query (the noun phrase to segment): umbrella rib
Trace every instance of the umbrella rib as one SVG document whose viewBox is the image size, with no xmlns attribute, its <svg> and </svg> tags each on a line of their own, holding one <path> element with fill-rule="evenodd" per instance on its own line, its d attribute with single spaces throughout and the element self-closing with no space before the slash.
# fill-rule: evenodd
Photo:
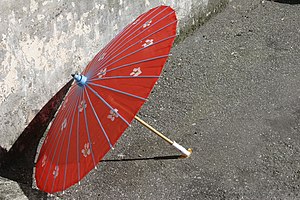
<svg viewBox="0 0 300 200">
<path fill-rule="evenodd" d="M 77 169 L 78 181 L 80 185 L 80 158 L 79 154 L 80 156 L 79 149 L 80 149 L 79 146 L 79 134 L 80 122 L 79 124 L 80 120 L 80 115 L 78 111 L 77 114 L 78 112 L 77 119 L 77 123 L 76 138 L 77 154 L 77 167 L 78 171 Z M 82 101 L 82 93 L 80 96 L 80 101 Z"/>
<path fill-rule="evenodd" d="M 140 22 L 147 18 L 150 15 L 160 8 L 161 7 L 158 7 L 151 12 L 147 13 L 147 15 L 143 16 L 143 20 L 142 18 L 139 23 L 134 24 L 134 22 L 133 22 L 128 25 L 114 37 L 114 39 L 102 50 L 96 55 L 94 61 L 93 60 L 90 66 L 93 67 L 94 64 L 98 58 L 101 53 L 106 51 L 111 51 L 111 47 L 114 46 L 113 48 L 113 50 L 116 45 L 117 47 L 116 43 L 117 44 L 121 41 L 121 37 L 122 38 L 128 34 L 132 29 L 136 27 L 142 24 Z M 132 32 L 129 36 L 131 36 L 133 34 Z M 106 58 L 102 61 L 104 62 L 107 58 Z M 134 31 L 135 33 L 138 29 L 135 31 Z M 88 70 L 84 70 L 85 72 Z M 128 35 L 127 37 L 125 38 L 128 38 Z"/>
<path fill-rule="evenodd" d="M 113 146 L 114 145 L 112 145 L 110 140 L 100 120 L 96 112 L 92 103 L 88 94 L 87 90 L 85 88 L 85 92 L 88 99 L 89 103 L 90 104 L 93 111 L 94 116 L 95 116 L 100 127 L 109 145 L 112 150 Z"/>
<path fill-rule="evenodd" d="M 146 59 L 139 61 L 134 62 L 127 64 L 115 67 L 116 68 L 112 68 L 106 71 L 107 74 L 108 72 L 116 70 L 121 68 L 130 66 L 138 64 L 145 62 L 147 62 L 160 59 L 165 58 L 169 56 L 169 54 L 166 55 L 158 56 L 147 59 Z"/>
<path fill-rule="evenodd" d="M 54 152 L 52 156 L 51 163 L 52 166 L 54 158 L 55 157 L 55 153 L 56 153 L 59 142 L 57 142 L 55 148 Z M 46 186 L 46 182 L 47 183 L 50 172 L 51 166 L 49 166 L 48 172 L 46 178 L 43 189 L 44 190 Z M 56 134 L 57 135 L 59 136 L 57 137 L 58 136 L 55 137 L 59 139 L 61 137 L 62 133 L 59 134 L 60 133 Z M 66 115 L 66 113 L 67 113 L 68 116 L 70 112 L 68 112 L 64 112 L 64 116 L 67 116 Z M 72 108 L 71 107 L 69 103 L 68 110 L 68 111 Z M 41 178 L 44 172 L 44 169 L 41 176 Z M 66 117 L 63 117 L 65 118 L 66 118 Z M 56 127 L 55 128 L 56 130 Z M 50 152 L 49 153 L 50 155 Z"/>
<path fill-rule="evenodd" d="M 84 105 L 83 107 L 84 113 L 84 117 L 86 129 L 87 133 L 88 139 L 90 146 L 92 157 L 93 162 L 94 166 L 95 168 L 96 166 L 96 164 L 94 156 L 93 148 L 90 135 L 88 124 L 86 113 L 86 109 Z M 85 99 L 84 96 L 84 92 L 83 95 L 83 99 Z"/>
<path fill-rule="evenodd" d="M 119 45 L 117 50 L 116 48 L 113 52 L 108 53 L 111 55 L 115 55 L 112 57 L 109 57 L 98 64 L 102 66 L 103 67 L 97 68 L 96 69 L 95 71 L 94 69 L 92 73 L 96 73 L 102 68 L 105 67 L 106 64 L 112 60 L 125 51 L 134 46 L 137 44 L 141 43 L 139 42 L 154 34 L 160 31 L 174 23 L 178 21 L 176 20 L 153 32 L 129 46 L 117 54 L 116 55 L 113 54 L 137 37 L 149 29 L 153 27 L 161 21 L 166 18 L 170 15 L 174 13 L 176 11 L 172 11 L 174 12 L 171 12 L 167 15 L 162 18 L 161 18 L 150 26 L 146 28 L 138 34 L 131 38 L 123 44 L 120 47 Z M 97 70 L 98 68 L 98 71 Z"/>
<path fill-rule="evenodd" d="M 70 146 L 71 136 L 73 132 L 73 127 L 74 121 L 76 110 L 77 109 L 74 109 L 74 111 L 71 124 L 69 135 L 68 140 L 68 144 L 66 156 L 66 161 L 65 159 L 66 166 L 64 171 L 64 175 L 63 190 L 65 190 L 66 179 L 67 167 L 69 152 Z M 74 107 L 77 108 L 78 107 L 79 99 L 78 97 L 77 99 L 76 106 Z"/>
<path fill-rule="evenodd" d="M 145 78 L 159 78 L 162 76 L 112 76 L 110 77 L 96 78 L 89 81 L 87 82 L 90 83 L 94 81 L 108 80 L 113 79 L 130 79 Z"/>
<path fill-rule="evenodd" d="M 132 94 L 119 90 L 106 86 L 98 84 L 93 83 L 89 83 L 89 84 L 94 86 L 99 87 L 112 91 L 122 94 L 135 98 L 145 101 L 147 101 L 147 99 L 136 95 Z"/>
<path fill-rule="evenodd" d="M 101 100 L 107 107 L 113 111 L 114 111 L 114 108 L 106 101 L 105 100 L 102 96 L 101 96 L 93 89 L 88 85 L 85 86 L 87 87 Z M 127 120 L 121 115 L 117 112 L 114 113 L 118 115 L 117 116 L 121 118 L 128 126 L 131 126 Z"/>
<path fill-rule="evenodd" d="M 133 62 L 129 64 L 122 65 L 114 68 L 112 68 L 106 71 L 107 74 L 108 72 L 116 70 L 121 68 L 126 67 L 133 65 L 138 64 L 145 62 L 147 62 L 160 59 L 165 58 L 169 56 L 169 54 L 166 55 L 160 56 L 159 56 L 147 59 L 146 59 L 139 61 Z"/>
</svg>

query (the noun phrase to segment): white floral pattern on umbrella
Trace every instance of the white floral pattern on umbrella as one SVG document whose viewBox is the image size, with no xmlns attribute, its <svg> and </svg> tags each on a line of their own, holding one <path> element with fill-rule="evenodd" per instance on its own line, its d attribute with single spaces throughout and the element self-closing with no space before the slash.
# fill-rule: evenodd
<svg viewBox="0 0 300 200">
<path fill-rule="evenodd" d="M 139 76 L 142 72 L 139 66 L 138 68 L 134 68 L 132 72 L 131 71 L 130 76 Z"/>
<path fill-rule="evenodd" d="M 89 155 L 90 155 L 91 151 L 90 148 L 90 144 L 89 143 L 85 143 L 84 146 L 84 147 L 81 152 L 82 152 L 83 156 L 86 157 Z"/>
<path fill-rule="evenodd" d="M 143 45 L 141 45 L 145 48 L 151 45 L 152 45 L 154 40 L 152 39 L 147 39 Z"/>
<path fill-rule="evenodd" d="M 146 22 L 143 26 L 143 28 L 145 28 L 151 25 L 152 21 L 153 20 L 150 20 Z"/>
<path fill-rule="evenodd" d="M 53 173 L 54 179 L 58 176 L 59 172 L 59 166 L 56 165 L 54 170 Z"/>
<path fill-rule="evenodd" d="M 116 117 L 117 119 L 118 115 L 118 113 L 117 115 L 118 109 L 113 109 L 115 110 L 110 110 L 110 114 L 108 115 L 108 119 L 111 119 L 111 121 L 114 121 Z"/>
<path fill-rule="evenodd" d="M 106 54 L 107 53 L 103 53 L 99 56 L 98 61 L 99 61 L 103 60 Z"/>
<path fill-rule="evenodd" d="M 62 132 L 64 128 L 65 129 L 67 125 L 67 119 L 66 117 L 61 125 L 61 130 Z"/>
<path fill-rule="evenodd" d="M 97 74 L 99 78 L 101 78 L 105 76 L 106 74 L 107 68 L 103 68 L 103 70 L 102 68 L 98 74 Z"/>
<path fill-rule="evenodd" d="M 44 155 L 42 161 L 42 167 L 44 167 L 46 163 L 47 157 L 48 156 Z"/>
<path fill-rule="evenodd" d="M 85 101 L 83 100 L 82 100 L 78 107 L 79 112 L 82 112 L 84 108 L 85 110 L 87 106 L 87 105 Z"/>
</svg>

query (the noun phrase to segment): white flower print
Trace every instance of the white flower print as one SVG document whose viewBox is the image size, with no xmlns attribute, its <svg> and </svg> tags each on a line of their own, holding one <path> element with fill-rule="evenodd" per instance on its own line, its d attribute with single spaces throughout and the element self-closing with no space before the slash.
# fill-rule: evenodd
<svg viewBox="0 0 300 200">
<path fill-rule="evenodd" d="M 84 108 L 85 109 L 87 106 L 87 105 L 85 101 L 83 100 L 82 100 L 78 107 L 79 112 L 82 112 Z"/>
<path fill-rule="evenodd" d="M 139 66 L 138 68 L 134 68 L 132 72 L 131 71 L 130 76 L 139 76 L 142 72 Z"/>
<path fill-rule="evenodd" d="M 147 39 L 143 45 L 141 45 L 145 48 L 153 44 L 153 39 Z"/>
<path fill-rule="evenodd" d="M 86 157 L 89 155 L 90 155 L 91 151 L 90 148 L 90 144 L 89 143 L 85 143 L 84 146 L 84 147 L 81 152 L 82 152 L 83 156 Z"/>
<path fill-rule="evenodd" d="M 150 20 L 146 22 L 145 23 L 143 26 L 143 28 L 145 28 L 151 25 L 152 21 L 153 20 Z"/>
<path fill-rule="evenodd" d="M 44 155 L 42 161 L 42 167 L 44 167 L 46 163 L 47 157 L 48 156 Z"/>
<path fill-rule="evenodd" d="M 58 176 L 59 172 L 59 166 L 56 165 L 54 170 L 53 173 L 54 179 Z"/>
<path fill-rule="evenodd" d="M 103 60 L 106 54 L 107 53 L 103 53 L 99 56 L 98 61 L 99 61 Z"/>
<path fill-rule="evenodd" d="M 61 130 L 62 132 L 64 128 L 65 129 L 67 125 L 67 119 L 66 117 L 61 125 Z"/>
<path fill-rule="evenodd" d="M 103 68 L 103 70 L 102 68 L 98 74 L 97 74 L 99 78 L 101 78 L 105 76 L 106 74 L 107 68 Z"/>
<path fill-rule="evenodd" d="M 118 115 L 118 113 L 117 115 L 118 109 L 113 109 L 115 110 L 110 110 L 110 114 L 108 115 L 108 119 L 111 119 L 109 120 L 114 121 L 116 117 L 117 119 Z"/>
</svg>

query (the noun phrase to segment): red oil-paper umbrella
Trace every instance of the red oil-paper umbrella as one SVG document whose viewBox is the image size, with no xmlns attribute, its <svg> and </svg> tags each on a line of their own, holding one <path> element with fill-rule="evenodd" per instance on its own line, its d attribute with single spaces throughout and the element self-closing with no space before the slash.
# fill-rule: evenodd
<svg viewBox="0 0 300 200">
<path fill-rule="evenodd" d="M 117 140 L 134 119 L 140 122 L 162 138 L 182 152 L 185 157 L 190 157 L 191 149 L 187 150 L 176 142 L 169 139 L 136 116 L 139 110 L 146 100 L 159 77 L 166 61 L 175 38 L 177 22 L 175 11 L 167 6 L 159 6 L 148 11 L 140 16 L 133 22 L 127 26 L 104 48 L 96 55 L 81 74 L 76 73 L 72 75 L 75 80 L 64 100 L 46 136 L 37 160 L 35 176 L 38 188 L 49 193 L 63 191 L 79 181 L 91 170 L 95 167 L 108 151 L 112 149 Z"/>
</svg>

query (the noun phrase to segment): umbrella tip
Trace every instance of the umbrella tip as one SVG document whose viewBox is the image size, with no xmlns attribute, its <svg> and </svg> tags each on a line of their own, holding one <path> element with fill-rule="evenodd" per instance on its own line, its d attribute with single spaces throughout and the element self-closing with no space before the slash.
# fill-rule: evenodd
<svg viewBox="0 0 300 200">
<path fill-rule="evenodd" d="M 71 75 L 76 81 L 79 86 L 83 86 L 86 85 L 87 79 L 87 77 L 76 72 L 75 74 L 71 74 Z"/>
</svg>

